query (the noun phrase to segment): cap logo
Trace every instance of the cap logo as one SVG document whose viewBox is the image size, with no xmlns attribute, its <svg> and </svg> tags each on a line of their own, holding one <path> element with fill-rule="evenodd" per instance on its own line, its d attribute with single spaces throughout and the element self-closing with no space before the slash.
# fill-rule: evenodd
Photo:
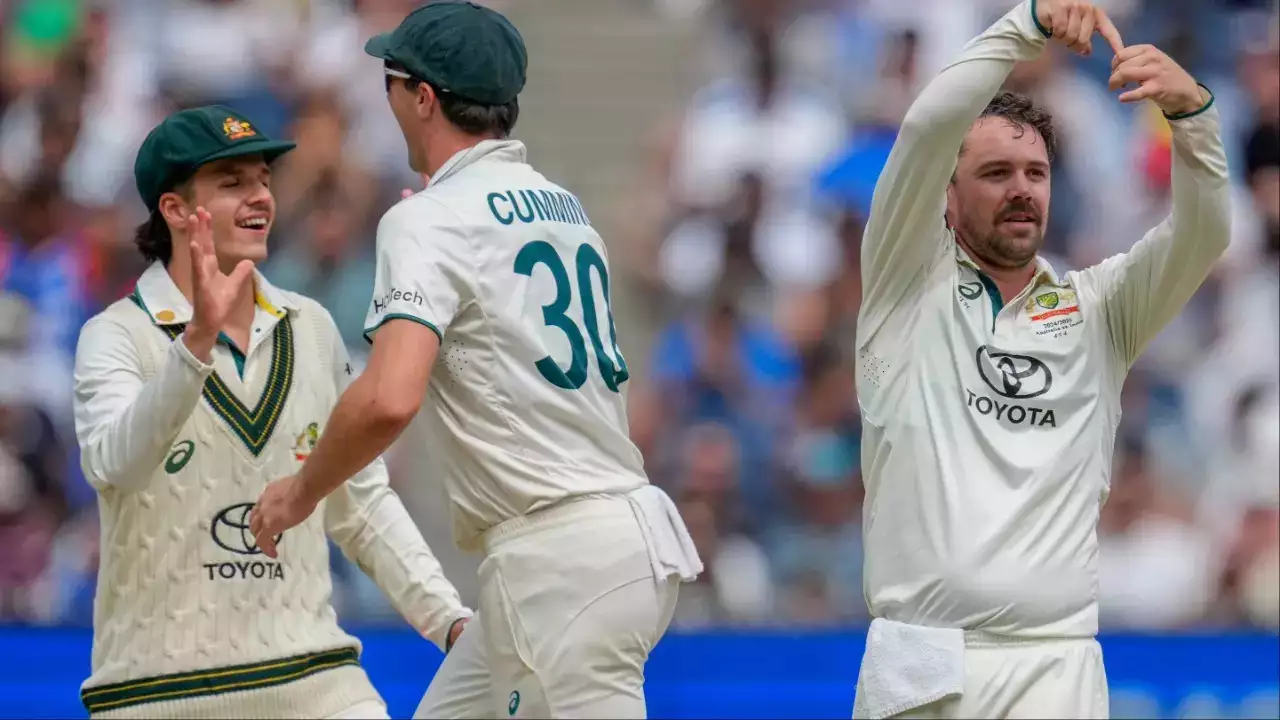
<svg viewBox="0 0 1280 720">
<path fill-rule="evenodd" d="M 239 120 L 229 117 L 224 120 L 223 127 L 224 133 L 229 139 L 234 140 L 255 136 L 256 132 L 247 121 Z"/>
</svg>

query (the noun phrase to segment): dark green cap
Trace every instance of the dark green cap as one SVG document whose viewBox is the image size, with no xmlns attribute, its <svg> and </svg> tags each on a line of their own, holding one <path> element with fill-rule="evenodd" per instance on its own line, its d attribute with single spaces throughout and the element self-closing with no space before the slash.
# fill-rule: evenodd
<svg viewBox="0 0 1280 720">
<path fill-rule="evenodd" d="M 134 166 L 135 181 L 139 194 L 150 212 L 156 210 L 161 196 L 194 174 L 203 164 L 222 159 L 260 153 L 268 163 L 295 147 L 295 143 L 269 139 L 242 115 L 226 107 L 214 105 L 183 110 L 167 117 L 149 133 L 139 149 Z"/>
<path fill-rule="evenodd" d="M 521 35 L 502 14 L 474 3 L 461 0 L 437 0 L 412 11 L 393 32 L 373 36 L 364 47 L 368 54 L 402 66 L 406 72 L 443 90 L 478 103 L 493 105 L 507 104 L 516 98 L 526 84 L 527 52 Z"/>
</svg>

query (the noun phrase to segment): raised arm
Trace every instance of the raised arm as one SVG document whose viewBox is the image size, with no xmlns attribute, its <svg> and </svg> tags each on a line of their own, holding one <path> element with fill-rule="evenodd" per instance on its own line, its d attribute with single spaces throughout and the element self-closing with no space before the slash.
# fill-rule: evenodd
<svg viewBox="0 0 1280 720">
<path fill-rule="evenodd" d="M 130 331 L 114 318 L 100 316 L 87 323 L 81 332 L 76 354 L 74 381 L 74 416 L 83 472 L 90 484 L 100 491 L 110 487 L 131 491 L 144 487 L 164 460 L 181 427 L 199 402 L 203 384 L 213 367 L 200 361 L 189 351 L 182 337 L 173 342 L 153 378 L 144 379 L 140 352 Z"/>
<path fill-rule="evenodd" d="M 212 350 L 220 330 L 237 298 L 252 290 L 253 263 L 242 260 L 229 275 L 221 272 L 213 249 L 211 216 L 202 206 L 185 221 L 191 236 L 193 318 L 180 337 L 173 341 L 154 378 L 144 379 L 141 351 L 129 329 L 120 320 L 101 316 L 90 321 L 81 331 L 76 354 L 74 413 L 83 470 L 90 483 L 100 490 L 109 486 L 127 489 L 143 488 L 164 458 L 169 446 L 198 402 L 205 378 L 212 372 Z"/>
<path fill-rule="evenodd" d="M 963 141 L 970 127 L 1000 89 L 1016 62 L 1035 59 L 1051 36 L 1080 53 L 1091 53 L 1090 38 L 1096 28 L 1117 50 L 1121 40 L 1105 14 L 1088 3 L 1069 0 L 1026 0 L 969 43 L 958 59 L 939 74 L 922 91 L 909 110 L 876 187 L 861 250 L 864 297 L 858 331 L 858 346 L 864 346 L 880 329 L 891 311 L 909 296 L 925 269 L 943 252 L 945 195 Z"/>
<path fill-rule="evenodd" d="M 1230 188 L 1227 163 L 1217 111 L 1211 94 L 1165 54 L 1150 45 L 1128 47 L 1117 59 L 1112 80 L 1113 89 L 1130 82 L 1140 86 L 1120 96 L 1121 101 L 1134 102 L 1150 98 L 1164 113 L 1172 128 L 1172 213 L 1126 253 L 1107 260 L 1083 273 L 1086 282 L 1093 284 L 1102 299 L 1118 363 L 1127 370 L 1150 342 L 1183 308 L 1208 275 L 1229 244 L 1231 228 Z"/>
</svg>

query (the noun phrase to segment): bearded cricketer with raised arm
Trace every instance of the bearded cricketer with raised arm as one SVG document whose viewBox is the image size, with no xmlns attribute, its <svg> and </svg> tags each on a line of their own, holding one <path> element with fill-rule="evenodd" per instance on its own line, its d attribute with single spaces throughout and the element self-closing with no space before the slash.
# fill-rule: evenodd
<svg viewBox="0 0 1280 720">
<path fill-rule="evenodd" d="M 859 396 L 865 431 L 865 593 L 873 616 L 855 699 L 854 717 L 994 718 L 1015 717 L 1106 718 L 1108 693 L 1098 633 L 1096 524 L 1108 492 L 1123 380 L 1146 345 L 1187 304 L 1226 247 L 1230 233 L 1227 166 L 1213 96 L 1163 52 L 1146 44 L 1127 48 L 1102 9 L 1078 0 L 1027 0 L 998 20 L 922 91 L 908 113 L 876 189 L 861 252 L 864 294 L 857 332 Z M 1085 270 L 1060 273 L 1039 256 L 1048 215 L 1054 138 L 1051 119 L 1028 100 L 999 90 L 1016 62 L 1034 59 L 1051 40 L 1087 56 L 1096 30 L 1115 52 L 1110 85 L 1122 103 L 1153 102 L 1164 112 L 1173 132 L 1173 213 L 1126 252 Z"/>
</svg>

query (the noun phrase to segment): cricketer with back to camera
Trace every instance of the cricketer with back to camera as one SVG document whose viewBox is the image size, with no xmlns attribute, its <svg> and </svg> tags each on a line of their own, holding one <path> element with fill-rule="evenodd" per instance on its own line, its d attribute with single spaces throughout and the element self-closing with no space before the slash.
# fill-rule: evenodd
<svg viewBox="0 0 1280 720">
<path fill-rule="evenodd" d="M 410 168 L 430 178 L 425 189 L 403 200 L 384 214 L 377 231 L 377 271 L 366 326 L 372 348 L 367 367 L 341 397 L 324 434 L 300 471 L 267 487 L 252 515 L 252 530 L 270 557 L 288 558 L 290 529 L 306 521 L 320 501 L 386 448 L 420 415 L 425 429 L 419 464 L 425 481 L 443 481 L 459 547 L 481 553 L 479 609 L 435 677 L 416 713 L 422 717 L 645 717 L 644 665 L 670 623 L 680 582 L 693 580 L 703 568 L 672 499 L 648 481 L 639 451 L 629 437 L 623 386 L 629 377 L 612 316 L 608 251 L 577 197 L 530 167 L 524 145 L 511 137 L 527 72 L 526 48 L 520 34 L 503 15 L 469 1 L 425 4 L 407 16 L 395 31 L 370 39 L 365 51 L 383 60 L 388 104 L 405 138 Z"/>
</svg>

